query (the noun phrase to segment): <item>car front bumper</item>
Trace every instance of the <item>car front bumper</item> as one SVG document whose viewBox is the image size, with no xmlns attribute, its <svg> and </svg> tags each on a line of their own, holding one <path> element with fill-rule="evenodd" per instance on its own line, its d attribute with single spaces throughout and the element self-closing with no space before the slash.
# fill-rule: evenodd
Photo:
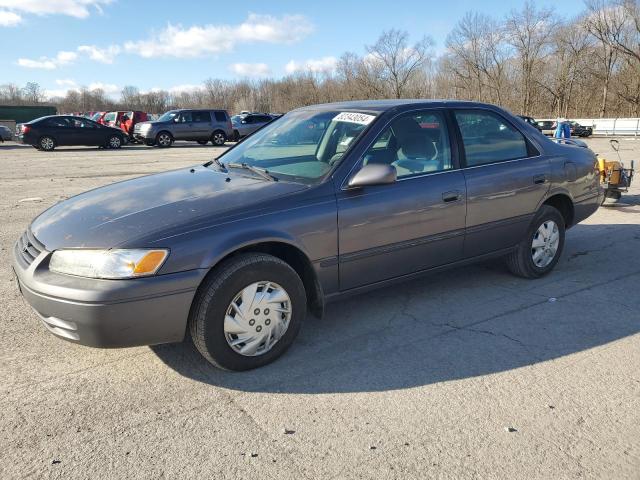
<svg viewBox="0 0 640 480">
<path fill-rule="evenodd" d="M 206 274 L 204 269 L 136 279 L 106 280 L 78 277 L 51 272 L 48 267 L 51 253 L 42 248 L 30 265 L 24 258 L 25 239 L 34 238 L 23 235 L 14 248 L 12 265 L 20 292 L 50 332 L 63 339 L 88 346 L 105 348 L 138 346 L 183 341 L 191 304 L 198 286 Z"/>
</svg>

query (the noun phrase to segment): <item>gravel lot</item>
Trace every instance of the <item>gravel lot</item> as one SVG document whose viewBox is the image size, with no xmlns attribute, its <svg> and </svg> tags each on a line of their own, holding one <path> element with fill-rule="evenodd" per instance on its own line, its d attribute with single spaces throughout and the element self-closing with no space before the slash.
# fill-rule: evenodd
<svg viewBox="0 0 640 480">
<path fill-rule="evenodd" d="M 543 280 L 527 281 L 510 276 L 499 263 L 482 264 L 437 275 L 331 305 L 322 320 L 310 317 L 290 352 L 269 367 L 240 374 L 220 372 L 202 361 L 190 343 L 116 350 L 97 350 L 68 343 L 50 336 L 18 294 L 9 264 L 13 242 L 40 211 L 67 197 L 115 181 L 204 162 L 216 154 L 215 148 L 179 144 L 167 151 L 133 145 L 114 152 L 84 148 L 62 148 L 47 154 L 29 147 L 0 143 L 0 296 L 4 300 L 0 317 L 0 478 L 308 478 L 617 478 L 640 478 L 640 177 L 618 207 L 600 209 L 595 215 L 568 232 L 565 252 L 555 271 Z M 640 160 L 640 140 L 621 139 L 623 158 Z M 588 141 L 596 152 L 615 157 L 605 138 Z"/>
</svg>

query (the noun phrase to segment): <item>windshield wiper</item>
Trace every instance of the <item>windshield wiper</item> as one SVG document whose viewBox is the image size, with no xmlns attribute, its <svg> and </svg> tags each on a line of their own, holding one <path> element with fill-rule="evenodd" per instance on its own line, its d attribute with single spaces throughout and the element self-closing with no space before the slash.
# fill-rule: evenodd
<svg viewBox="0 0 640 480">
<path fill-rule="evenodd" d="M 211 160 L 202 165 L 205 167 L 211 166 L 209 165 L 215 164 L 222 172 L 227 173 L 227 169 L 223 163 L 216 157 Z"/>
<path fill-rule="evenodd" d="M 231 163 L 227 164 L 228 167 L 235 168 L 241 168 L 246 169 L 258 175 L 267 180 L 272 181 L 277 181 L 278 179 L 274 176 L 269 173 L 268 170 L 259 168 L 248 164 L 243 162 L 244 163 Z"/>
</svg>

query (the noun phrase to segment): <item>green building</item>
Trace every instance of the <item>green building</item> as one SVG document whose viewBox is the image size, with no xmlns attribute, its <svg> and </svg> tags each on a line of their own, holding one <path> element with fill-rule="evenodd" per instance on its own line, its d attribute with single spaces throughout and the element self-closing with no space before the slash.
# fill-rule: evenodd
<svg viewBox="0 0 640 480">
<path fill-rule="evenodd" d="M 57 111 L 55 106 L 41 105 L 43 106 L 10 106 L 0 105 L 0 121 L 12 121 L 16 123 L 24 123 L 37 118 L 48 115 L 55 115 Z"/>
</svg>

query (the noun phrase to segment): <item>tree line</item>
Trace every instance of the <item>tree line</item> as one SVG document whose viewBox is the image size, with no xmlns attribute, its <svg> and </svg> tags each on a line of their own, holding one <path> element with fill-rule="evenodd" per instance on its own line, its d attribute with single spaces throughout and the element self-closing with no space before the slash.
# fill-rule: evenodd
<svg viewBox="0 0 640 480">
<path fill-rule="evenodd" d="M 374 44 L 366 45 L 362 55 L 351 52 L 344 52 L 331 72 L 301 72 L 278 79 L 240 80 L 206 79 L 200 88 L 178 92 L 164 90 L 141 92 L 136 86 L 124 86 L 117 101 L 100 89 L 90 90 L 83 88 L 68 91 L 65 97 L 46 99 L 42 88 L 34 82 L 21 88 L 13 84 L 0 85 L 0 103 L 29 105 L 50 101 L 62 112 L 76 112 L 123 109 L 161 113 L 172 108 L 217 107 L 234 113 L 242 110 L 283 112 L 305 105 L 346 100 L 388 98 L 441 98 L 473 100 L 498 104 L 516 113 L 540 117 L 640 117 L 640 4 L 638 0 L 586 0 L 583 12 L 574 18 L 562 18 L 554 9 L 538 8 L 532 1 L 500 18 L 472 11 L 463 16 L 446 38 L 443 52 L 436 57 L 433 40 L 428 35 L 412 43 L 407 32 L 394 29 L 383 32 Z"/>
</svg>

